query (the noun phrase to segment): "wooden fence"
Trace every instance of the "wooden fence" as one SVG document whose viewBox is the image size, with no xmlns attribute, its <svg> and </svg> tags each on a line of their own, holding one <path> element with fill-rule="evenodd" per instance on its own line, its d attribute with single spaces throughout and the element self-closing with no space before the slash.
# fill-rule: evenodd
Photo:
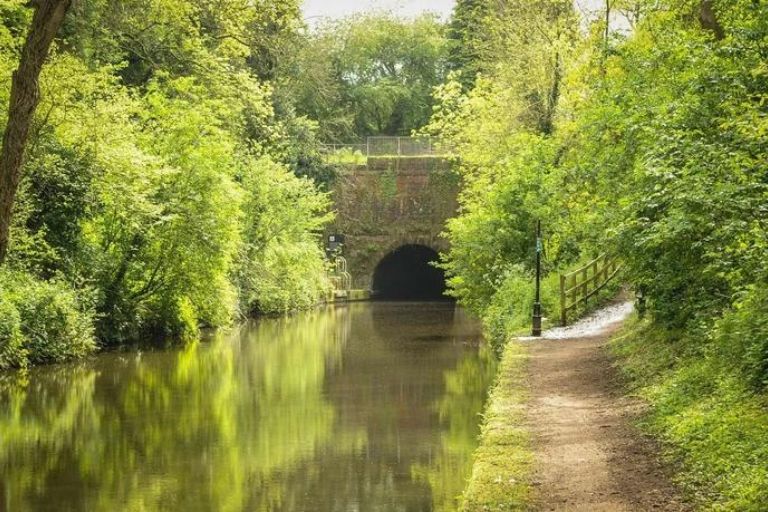
<svg viewBox="0 0 768 512">
<path fill-rule="evenodd" d="M 603 254 L 585 266 L 567 274 L 560 274 L 560 322 L 563 327 L 567 324 L 567 312 L 580 304 L 587 305 L 589 298 L 593 297 L 615 277 L 621 269 L 621 265 L 613 258 Z"/>
</svg>

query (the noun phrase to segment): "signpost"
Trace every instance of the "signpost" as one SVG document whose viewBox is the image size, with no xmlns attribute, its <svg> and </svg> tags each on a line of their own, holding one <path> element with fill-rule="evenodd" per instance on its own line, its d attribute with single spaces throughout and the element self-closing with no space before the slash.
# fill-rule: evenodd
<svg viewBox="0 0 768 512">
<path fill-rule="evenodd" d="M 326 252 L 329 258 L 330 258 L 341 253 L 345 242 L 345 236 L 342 234 L 330 234 L 327 238 Z"/>
<path fill-rule="evenodd" d="M 542 311 L 540 299 L 541 264 L 542 245 L 541 232 L 541 220 L 537 221 L 536 242 L 536 272 L 535 295 L 535 300 L 533 308 L 532 327 L 532 336 L 541 336 L 542 332 Z"/>
</svg>

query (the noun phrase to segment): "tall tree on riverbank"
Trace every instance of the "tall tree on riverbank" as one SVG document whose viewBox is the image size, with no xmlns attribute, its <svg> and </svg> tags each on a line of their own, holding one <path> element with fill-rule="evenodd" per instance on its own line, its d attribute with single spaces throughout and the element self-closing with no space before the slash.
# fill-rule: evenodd
<svg viewBox="0 0 768 512">
<path fill-rule="evenodd" d="M 18 68 L 13 74 L 9 106 L 9 113 L 0 154 L 0 265 L 6 259 L 10 238 L 10 229 L 14 203 L 21 176 L 23 162 L 31 121 L 40 99 L 39 76 L 53 40 L 57 33 L 71 4 L 71 0 L 37 0 L 29 3 L 36 9 L 21 54 Z"/>
<path fill-rule="evenodd" d="M 34 17 L 21 0 L 0 0 L 0 117 L 6 118 L 7 97 L 19 97 L 19 77 L 39 79 L 42 92 L 28 95 L 21 127 L 13 104 L 6 136 L 13 151 L 3 155 L 12 163 L 11 186 L 2 185 L 7 198 L 17 188 L 12 222 L 13 240 L 0 276 L 0 313 L 0 367 L 79 357 L 84 351 L 72 346 L 75 329 L 105 345 L 148 337 L 193 339 L 201 326 L 222 326 L 247 313 L 284 311 L 313 306 L 328 290 L 324 256 L 318 235 L 328 218 L 329 202 L 312 181 L 296 175 L 313 175 L 314 162 L 306 158 L 313 145 L 314 125 L 275 98 L 276 65 L 302 24 L 297 3 L 244 0 L 94 0 L 74 2 L 61 30 L 61 42 L 40 74 L 42 60 L 55 32 L 40 9 Z M 23 161 L 18 134 L 29 135 L 29 148 Z M 30 98 L 40 104 L 31 129 Z M 12 332 L 13 343 L 5 342 L 2 332 Z M 8 213 L 3 218 L 6 229 L 11 225 Z M 22 63 L 12 83 L 10 75 Z"/>
</svg>

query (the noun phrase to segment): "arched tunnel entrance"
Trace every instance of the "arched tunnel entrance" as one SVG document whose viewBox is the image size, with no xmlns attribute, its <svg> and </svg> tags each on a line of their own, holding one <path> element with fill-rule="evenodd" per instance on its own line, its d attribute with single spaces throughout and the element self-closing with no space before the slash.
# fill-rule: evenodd
<svg viewBox="0 0 768 512">
<path fill-rule="evenodd" d="M 387 255 L 380 261 L 375 270 L 373 280 L 373 296 L 378 299 L 399 300 L 445 300 L 446 283 L 444 271 L 431 264 L 439 260 L 439 255 L 434 249 L 421 245 L 404 245 Z"/>
</svg>

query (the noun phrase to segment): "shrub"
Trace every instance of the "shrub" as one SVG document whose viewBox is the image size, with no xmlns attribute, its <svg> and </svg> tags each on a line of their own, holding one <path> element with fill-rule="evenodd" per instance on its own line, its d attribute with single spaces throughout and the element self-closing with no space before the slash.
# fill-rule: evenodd
<svg viewBox="0 0 768 512">
<path fill-rule="evenodd" d="M 494 294 L 489 305 L 484 312 L 483 317 L 487 335 L 495 351 L 499 354 L 510 335 L 525 328 L 530 326 L 535 294 L 535 279 L 520 267 L 514 267 L 507 272 L 500 286 Z M 545 315 L 551 318 L 556 316 L 558 310 L 559 274 L 552 272 L 542 280 L 541 291 L 542 307 Z"/>
<path fill-rule="evenodd" d="M 23 346 L 23 338 L 21 332 L 21 322 L 19 314 L 17 310 L 11 302 L 2 296 L 0 296 L 0 370 L 15 367 L 22 367 L 26 366 L 26 352 Z"/>
<path fill-rule="evenodd" d="M 153 307 L 153 310 L 157 312 L 157 315 L 149 319 L 148 324 L 154 329 L 151 334 L 163 338 L 167 337 L 184 342 L 188 342 L 193 341 L 198 338 L 200 332 L 199 327 L 199 315 L 194 305 L 190 299 L 186 297 L 181 297 L 168 304 L 161 305 Z"/>
<path fill-rule="evenodd" d="M 765 391 L 768 386 L 768 314 L 768 291 L 764 285 L 758 285 L 751 288 L 717 323 L 713 333 L 716 350 L 720 353 L 722 361 L 728 361 L 737 366 L 737 370 L 741 371 L 750 387 L 757 391 Z"/>
<path fill-rule="evenodd" d="M 86 356 L 95 349 L 93 321 L 93 314 L 83 303 L 77 293 L 62 283 L 53 281 L 41 281 L 25 273 L 8 271 L 1 271 L 0 276 L 0 287 L 3 291 L 3 299 L 0 311 L 1 337 L 6 337 L 5 352 L 8 366 L 22 367 L 29 363 L 61 362 Z"/>
</svg>

